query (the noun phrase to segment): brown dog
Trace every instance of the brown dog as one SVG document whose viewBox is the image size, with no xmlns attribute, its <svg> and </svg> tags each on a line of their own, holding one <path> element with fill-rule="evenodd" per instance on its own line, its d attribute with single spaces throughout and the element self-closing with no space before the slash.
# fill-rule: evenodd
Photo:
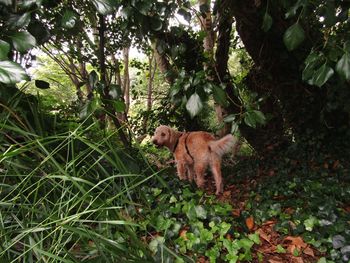
<svg viewBox="0 0 350 263">
<path fill-rule="evenodd" d="M 172 152 L 173 152 L 177 166 L 178 177 L 182 180 L 187 179 L 187 174 L 190 181 L 195 180 L 198 187 L 203 188 L 205 182 L 204 177 L 204 173 L 209 165 L 213 174 L 216 186 L 216 193 L 217 195 L 223 192 L 223 185 L 221 171 L 221 159 L 222 155 L 230 150 L 239 140 L 230 134 L 218 140 L 215 139 L 214 136 L 209 133 L 201 131 L 193 132 L 182 132 L 176 131 L 167 126 L 161 125 L 155 131 L 152 142 L 159 147 L 165 146 Z"/>
</svg>

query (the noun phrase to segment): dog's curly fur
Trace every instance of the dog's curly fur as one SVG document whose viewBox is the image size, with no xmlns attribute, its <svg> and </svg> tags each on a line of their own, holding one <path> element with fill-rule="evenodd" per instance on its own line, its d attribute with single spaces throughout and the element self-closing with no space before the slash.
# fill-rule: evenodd
<svg viewBox="0 0 350 263">
<path fill-rule="evenodd" d="M 221 172 L 221 161 L 222 155 L 231 150 L 237 144 L 238 139 L 230 134 L 218 140 L 216 140 L 212 134 L 203 131 L 189 132 L 179 132 L 167 126 L 161 125 L 155 131 L 152 142 L 159 147 L 167 147 L 174 155 L 177 167 L 177 171 L 178 175 L 181 180 L 189 179 L 191 181 L 194 179 L 198 187 L 203 188 L 205 183 L 204 174 L 208 166 L 210 167 L 213 174 L 216 186 L 216 193 L 217 195 L 223 192 L 223 184 Z"/>
</svg>

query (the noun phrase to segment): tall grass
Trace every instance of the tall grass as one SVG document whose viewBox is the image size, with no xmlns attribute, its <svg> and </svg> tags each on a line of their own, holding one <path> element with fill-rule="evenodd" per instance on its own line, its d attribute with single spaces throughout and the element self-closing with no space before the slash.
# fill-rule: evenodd
<svg viewBox="0 0 350 263">
<path fill-rule="evenodd" d="M 137 235 L 138 226 L 128 211 L 137 209 L 137 200 L 143 199 L 138 187 L 157 174 L 146 165 L 142 165 L 121 148 L 115 139 L 115 133 L 99 136 L 95 135 L 96 129 L 94 124 L 87 127 L 81 123 L 75 129 L 50 136 L 44 133 L 45 127 L 41 126 L 36 133 L 32 126 L 41 123 L 39 119 L 32 123 L 3 108 L 0 127 L 0 175 L 0 262 L 145 262 L 152 262 L 152 257 L 146 244 Z"/>
</svg>

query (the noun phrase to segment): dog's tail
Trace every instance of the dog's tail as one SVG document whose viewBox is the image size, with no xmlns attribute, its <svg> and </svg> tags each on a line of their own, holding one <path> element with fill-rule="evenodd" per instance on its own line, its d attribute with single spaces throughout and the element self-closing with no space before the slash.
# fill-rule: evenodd
<svg viewBox="0 0 350 263">
<path fill-rule="evenodd" d="M 211 151 L 214 152 L 221 157 L 223 155 L 231 150 L 233 150 L 233 146 L 234 146 L 237 144 L 238 140 L 237 138 L 230 134 L 229 134 L 218 140 L 209 142 L 209 146 Z"/>
</svg>

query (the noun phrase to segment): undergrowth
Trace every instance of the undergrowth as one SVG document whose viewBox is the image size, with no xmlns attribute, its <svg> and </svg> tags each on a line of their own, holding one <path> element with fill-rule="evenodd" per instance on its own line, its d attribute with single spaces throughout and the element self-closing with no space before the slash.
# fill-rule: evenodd
<svg viewBox="0 0 350 263">
<path fill-rule="evenodd" d="M 117 131 L 106 132 L 94 124 L 83 122 L 73 125 L 61 125 L 60 131 L 53 129 L 48 131 L 40 118 L 40 114 L 34 114 L 34 119 L 27 119 L 11 111 L 2 110 L 1 114 L 0 165 L 0 262 L 224 262 L 268 262 L 277 258 L 282 262 L 297 260 L 305 262 L 348 262 L 350 257 L 350 187 L 348 153 L 341 144 L 342 154 L 325 154 L 314 141 L 275 152 L 262 159 L 242 152 L 233 162 L 225 160 L 223 170 L 226 191 L 219 197 L 212 195 L 212 180 L 208 176 L 208 188 L 202 191 L 192 184 L 178 180 L 168 152 L 161 152 L 148 144 L 142 146 L 136 145 L 131 149 L 124 149 L 118 141 Z M 333 144 L 334 153 L 340 152 Z"/>
</svg>

